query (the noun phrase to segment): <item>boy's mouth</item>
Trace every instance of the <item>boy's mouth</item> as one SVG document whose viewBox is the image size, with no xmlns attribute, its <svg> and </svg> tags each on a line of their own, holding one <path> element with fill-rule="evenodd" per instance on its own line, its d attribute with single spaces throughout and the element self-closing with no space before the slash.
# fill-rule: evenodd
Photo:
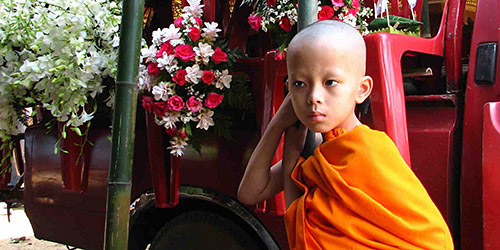
<svg viewBox="0 0 500 250">
<path fill-rule="evenodd" d="M 308 118 L 312 121 L 321 121 L 325 119 L 325 115 L 323 113 L 315 111 L 314 111 L 310 113 L 309 112 Z"/>
</svg>

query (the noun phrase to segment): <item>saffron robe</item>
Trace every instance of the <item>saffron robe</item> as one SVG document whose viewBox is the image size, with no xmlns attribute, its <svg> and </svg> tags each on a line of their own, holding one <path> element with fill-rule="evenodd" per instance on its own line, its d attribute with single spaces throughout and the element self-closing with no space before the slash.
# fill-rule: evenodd
<svg viewBox="0 0 500 250">
<path fill-rule="evenodd" d="M 448 228 L 441 214 L 416 176 L 404 161 L 392 140 L 383 132 L 372 130 L 364 125 L 360 125 L 349 131 L 336 129 L 325 135 L 325 142 L 317 148 L 307 160 L 301 159 L 290 176 L 304 193 L 290 205 L 285 214 L 285 221 L 290 249 L 296 250 L 369 249 L 453 249 L 453 242 Z"/>
</svg>

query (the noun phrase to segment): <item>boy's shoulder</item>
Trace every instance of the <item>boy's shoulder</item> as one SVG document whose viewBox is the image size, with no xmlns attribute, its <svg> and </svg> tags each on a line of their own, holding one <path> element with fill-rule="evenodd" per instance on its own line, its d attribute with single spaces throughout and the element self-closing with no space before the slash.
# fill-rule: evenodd
<svg viewBox="0 0 500 250">
<path fill-rule="evenodd" d="M 366 163 L 375 159 L 378 162 L 382 161 L 390 163 L 390 162 L 395 161 L 399 163 L 405 163 L 395 144 L 385 132 L 372 129 L 365 125 L 359 125 L 353 129 L 325 142 L 318 148 L 327 161 L 346 161 L 354 158 L 358 159 L 358 155 L 362 159 L 366 160 Z"/>
</svg>

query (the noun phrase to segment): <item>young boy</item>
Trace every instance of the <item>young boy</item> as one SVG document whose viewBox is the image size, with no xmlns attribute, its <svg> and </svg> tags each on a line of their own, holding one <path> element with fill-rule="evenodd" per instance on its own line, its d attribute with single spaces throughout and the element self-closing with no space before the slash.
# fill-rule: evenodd
<svg viewBox="0 0 500 250">
<path fill-rule="evenodd" d="M 289 92 L 282 105 L 271 121 L 250 159 L 238 192 L 239 199 L 245 204 L 254 204 L 270 198 L 284 189 L 287 208 L 285 220 L 290 249 L 453 249 L 452 239 L 445 221 L 422 185 L 401 157 L 395 145 L 385 133 L 373 130 L 361 124 L 355 115 L 355 105 L 363 102 L 372 91 L 372 79 L 365 75 L 366 51 L 364 41 L 358 31 L 341 22 L 329 20 L 318 22 L 309 26 L 295 36 L 289 45 L 287 54 L 288 80 L 287 85 Z M 307 160 L 299 157 L 305 141 L 306 128 L 323 135 L 323 142 Z M 285 132 L 284 153 L 283 160 L 271 167 L 272 159 L 283 132 Z M 298 120 L 302 123 L 296 126 Z"/>
</svg>

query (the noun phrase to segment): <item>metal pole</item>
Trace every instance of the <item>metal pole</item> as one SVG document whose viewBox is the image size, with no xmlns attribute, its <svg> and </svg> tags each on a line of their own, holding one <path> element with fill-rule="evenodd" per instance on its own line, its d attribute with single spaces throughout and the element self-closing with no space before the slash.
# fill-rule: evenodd
<svg viewBox="0 0 500 250">
<path fill-rule="evenodd" d="M 113 249 L 122 250 L 128 248 L 129 217 L 129 211 L 132 181 L 132 171 L 134 147 L 136 113 L 137 97 L 136 79 L 138 72 L 139 57 L 142 31 L 144 0 L 123 0 L 123 7 L 118 60 L 118 69 L 116 85 L 115 107 L 113 117 L 112 140 L 112 148 L 108 179 L 108 188 L 107 205 L 104 249 Z"/>
<path fill-rule="evenodd" d="M 318 0 L 299 0 L 298 3 L 298 31 L 302 30 L 304 28 L 308 25 L 313 23 L 317 21 L 318 11 Z"/>
<path fill-rule="evenodd" d="M 308 25 L 313 23 L 317 21 L 318 11 L 318 0 L 299 0 L 298 9 L 298 32 L 304 28 Z M 308 129 L 305 144 L 303 150 L 301 154 L 304 158 L 306 158 L 311 155 L 316 147 L 315 140 L 315 133 L 309 130 Z"/>
</svg>

